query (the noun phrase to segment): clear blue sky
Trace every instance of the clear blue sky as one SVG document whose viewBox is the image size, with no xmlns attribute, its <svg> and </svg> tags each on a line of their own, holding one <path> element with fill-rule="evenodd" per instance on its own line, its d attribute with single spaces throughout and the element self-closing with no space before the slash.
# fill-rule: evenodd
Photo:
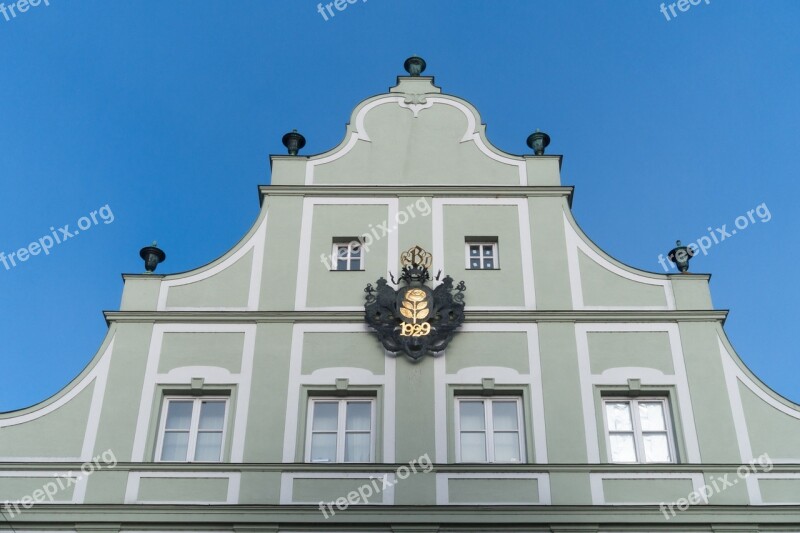
<svg viewBox="0 0 800 533">
<path fill-rule="evenodd" d="M 480 109 L 491 141 L 506 152 L 525 153 L 525 137 L 538 127 L 553 136 L 549 152 L 564 154 L 563 183 L 576 186 L 574 215 L 593 240 L 624 263 L 659 272 L 658 254 L 668 252 L 677 237 L 690 242 L 725 224 L 730 232 L 737 217 L 765 202 L 772 218 L 767 222 L 756 221 L 692 261 L 693 272 L 710 272 L 715 307 L 732 310 L 725 329 L 745 362 L 773 389 L 800 402 L 800 355 L 794 335 L 800 289 L 792 276 L 800 258 L 797 243 L 800 213 L 796 206 L 800 164 L 800 76 L 798 72 L 800 1 L 705 0 L 667 21 L 656 0 L 490 1 L 359 0 L 326 22 L 310 0 L 169 1 L 50 0 L 7 21 L 0 14 L 0 214 L 0 250 L 8 254 L 57 229 L 107 205 L 115 219 L 106 225 L 97 213 L 98 224 L 7 271 L 0 263 L 0 411 L 25 407 L 55 394 L 89 362 L 107 331 L 101 311 L 118 309 L 122 287 L 121 272 L 142 272 L 138 249 L 156 238 L 169 256 L 158 272 L 177 272 L 200 266 L 226 252 L 248 229 L 258 214 L 257 184 L 270 183 L 269 153 L 283 153 L 281 134 L 297 127 L 308 139 L 305 155 L 328 150 L 341 140 L 350 111 L 360 100 L 388 90 L 409 54 L 422 55 L 443 91 L 466 98 Z"/>
</svg>

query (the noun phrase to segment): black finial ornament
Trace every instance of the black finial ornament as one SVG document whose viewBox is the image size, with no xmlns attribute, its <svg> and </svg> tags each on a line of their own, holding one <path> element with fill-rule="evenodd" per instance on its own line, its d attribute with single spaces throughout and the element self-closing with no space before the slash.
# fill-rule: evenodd
<svg viewBox="0 0 800 533">
<path fill-rule="evenodd" d="M 545 149 L 550 143 L 550 137 L 547 133 L 542 132 L 537 129 L 535 133 L 531 134 L 527 139 L 527 145 L 533 150 L 535 155 L 544 155 Z"/>
<path fill-rule="evenodd" d="M 157 247 L 157 242 L 153 241 L 152 245 L 145 247 L 140 250 L 140 256 L 145 262 L 145 268 L 147 273 L 153 273 L 156 269 L 158 265 L 166 259 L 166 255 L 165 252 Z"/>
<path fill-rule="evenodd" d="M 677 265 L 678 270 L 682 273 L 687 273 L 689 266 L 689 260 L 694 256 L 694 251 L 690 248 L 682 245 L 679 239 L 676 243 L 676 248 L 672 249 L 668 254 L 668 259 Z"/>
<path fill-rule="evenodd" d="M 287 148 L 288 154 L 294 156 L 298 155 L 299 150 L 305 146 L 306 142 L 305 138 L 295 129 L 290 132 L 286 134 L 282 137 L 282 141 L 283 145 Z"/>
<path fill-rule="evenodd" d="M 395 290 L 381 277 L 376 283 L 376 287 L 369 283 L 366 288 L 365 320 L 378 336 L 385 350 L 395 353 L 402 351 L 413 361 L 417 362 L 426 354 L 444 350 L 464 320 L 464 293 L 466 287 L 463 281 L 454 287 L 453 279 L 447 275 L 439 285 L 432 289 L 424 284 L 431 279 L 428 269 L 432 266 L 432 256 L 418 245 L 401 254 L 402 269 L 399 282 L 404 285 Z"/>
<path fill-rule="evenodd" d="M 415 77 L 419 77 L 426 68 L 426 64 L 425 60 L 415 55 L 414 55 L 405 60 L 404 65 L 404 69 L 408 72 L 410 76 Z"/>
</svg>

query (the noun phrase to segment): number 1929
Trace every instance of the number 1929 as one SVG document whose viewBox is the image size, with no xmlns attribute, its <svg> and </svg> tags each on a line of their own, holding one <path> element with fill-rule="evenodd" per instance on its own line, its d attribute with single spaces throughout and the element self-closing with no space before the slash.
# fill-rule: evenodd
<svg viewBox="0 0 800 533">
<path fill-rule="evenodd" d="M 412 336 L 416 337 L 423 336 L 430 334 L 431 328 L 431 324 L 426 322 L 427 323 L 419 323 L 415 324 L 403 323 L 401 325 L 401 336 Z"/>
</svg>

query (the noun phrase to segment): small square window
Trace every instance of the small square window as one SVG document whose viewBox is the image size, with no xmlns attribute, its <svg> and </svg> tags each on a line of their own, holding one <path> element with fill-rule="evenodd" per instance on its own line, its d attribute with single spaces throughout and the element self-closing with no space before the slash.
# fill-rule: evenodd
<svg viewBox="0 0 800 533">
<path fill-rule="evenodd" d="M 361 463 L 374 462 L 375 432 L 375 419 L 374 400 L 361 398 L 335 399 L 326 399 L 320 398 L 310 400 L 309 404 L 306 455 L 306 461 L 314 463 Z"/>
<path fill-rule="evenodd" d="M 332 250 L 332 257 L 331 270 L 342 271 L 359 271 L 364 270 L 364 254 L 360 244 L 356 239 L 334 239 Z"/>
<path fill-rule="evenodd" d="M 456 399 L 456 453 L 458 462 L 491 463 L 525 463 L 525 441 L 520 398 L 500 397 L 488 399 L 464 397 Z"/>
<path fill-rule="evenodd" d="M 606 398 L 603 402 L 609 461 L 613 463 L 676 463 L 675 445 L 673 441 L 667 401 L 663 398 Z"/>
<path fill-rule="evenodd" d="M 466 268 L 472 270 L 488 270 L 499 269 L 498 260 L 498 245 L 497 241 L 490 241 L 480 242 L 467 240 L 466 245 Z"/>
<path fill-rule="evenodd" d="M 227 398 L 213 398 L 209 397 L 199 398 L 165 397 L 156 453 L 157 461 L 190 462 L 221 462 L 224 443 L 228 402 Z"/>
</svg>

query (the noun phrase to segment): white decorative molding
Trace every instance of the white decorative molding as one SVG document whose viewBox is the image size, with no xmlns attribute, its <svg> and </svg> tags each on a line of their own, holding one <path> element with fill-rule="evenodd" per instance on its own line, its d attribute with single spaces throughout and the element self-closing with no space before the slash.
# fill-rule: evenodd
<svg viewBox="0 0 800 533">
<path fill-rule="evenodd" d="M 132 462 L 144 462 L 151 416 L 157 416 L 153 409 L 156 386 L 161 384 L 182 385 L 191 385 L 191 378 L 203 378 L 206 384 L 236 385 L 237 389 L 233 433 L 229 460 L 233 463 L 243 462 L 245 439 L 251 392 L 256 329 L 256 324 L 154 324 L 151 336 L 133 446 L 132 455 Z M 240 373 L 232 373 L 226 369 L 213 366 L 197 366 L 174 369 L 164 375 L 158 372 L 164 333 L 244 333 L 244 339 Z"/>
<path fill-rule="evenodd" d="M 101 412 L 107 384 L 114 343 L 114 338 L 112 337 L 106 348 L 97 360 L 92 370 L 61 398 L 42 408 L 16 417 L 5 419 L 0 419 L 0 428 L 9 427 L 33 421 L 54 412 L 67 404 L 93 383 L 92 397 L 87 417 L 83 443 L 80 457 L 0 457 L 0 462 L 83 462 L 91 460 L 97 437 Z"/>
<path fill-rule="evenodd" d="M 283 449 L 283 463 L 294 463 L 298 444 L 297 440 L 300 408 L 306 408 L 301 403 L 301 391 L 304 385 L 335 385 L 337 378 L 348 378 L 351 385 L 362 386 L 374 386 L 383 388 L 383 436 L 382 463 L 395 463 L 396 404 L 396 358 L 389 356 L 384 356 L 384 375 L 376 375 L 363 368 L 335 367 L 314 370 L 311 374 L 302 374 L 303 347 L 306 333 L 369 333 L 368 325 L 361 323 L 351 324 L 294 324 L 292 336 Z"/>
<path fill-rule="evenodd" d="M 578 310 L 676 310 L 676 304 L 671 279 L 656 279 L 633 273 L 616 265 L 598 253 L 590 246 L 573 226 L 565 212 L 563 217 L 573 309 Z M 628 305 L 614 306 L 589 306 L 584 304 L 583 288 L 578 254 L 579 250 L 601 267 L 616 275 L 633 282 L 653 286 L 658 286 L 663 289 L 666 305 L 660 306 L 632 306 Z"/>
<path fill-rule="evenodd" d="M 584 419 L 588 463 L 600 463 L 599 437 L 597 430 L 597 421 L 602 414 L 596 412 L 594 400 L 594 385 L 626 385 L 629 378 L 640 379 L 643 385 L 652 386 L 675 386 L 677 393 L 677 404 L 683 426 L 683 432 L 688 463 L 701 463 L 701 458 L 698 437 L 694 418 L 690 392 L 685 366 L 685 361 L 678 326 L 670 323 L 636 324 L 593 323 L 589 324 L 576 324 L 575 329 L 582 407 Z M 605 371 L 599 375 L 592 374 L 588 338 L 588 332 L 666 332 L 669 337 L 674 375 L 666 375 L 655 369 L 640 373 L 626 373 L 621 370 Z"/>
<path fill-rule="evenodd" d="M 528 204 L 525 199 L 477 198 L 435 198 L 432 202 L 433 250 L 433 263 L 432 272 L 437 272 L 444 269 L 444 205 L 508 206 L 517 207 L 519 228 L 521 267 L 523 287 L 524 306 L 467 306 L 466 311 L 479 310 L 536 310 L 532 245 Z M 458 269 L 463 268 L 463 264 L 459 264 Z"/>
<path fill-rule="evenodd" d="M 476 116 L 466 105 L 453 99 L 442 96 L 418 95 L 407 95 L 402 96 L 392 95 L 377 98 L 362 107 L 357 113 L 354 122 L 354 131 L 351 131 L 348 141 L 342 146 L 335 148 L 333 153 L 316 159 L 312 158 L 306 163 L 305 178 L 305 185 L 314 185 L 314 175 L 316 167 L 335 161 L 349 153 L 358 141 L 372 142 L 365 128 L 365 117 L 373 109 L 384 104 L 395 104 L 412 112 L 416 119 L 422 110 L 431 108 L 434 104 L 448 105 L 462 112 L 468 121 L 466 131 L 460 141 L 462 143 L 472 141 L 482 153 L 493 160 L 506 165 L 517 167 L 519 178 L 519 185 L 527 185 L 527 173 L 524 159 L 516 159 L 498 154 L 489 148 L 484 142 L 478 127 Z M 419 98 L 409 98 L 415 96 Z"/>
<path fill-rule="evenodd" d="M 237 251 L 211 268 L 188 276 L 161 280 L 156 311 L 258 311 L 262 276 L 264 251 L 268 214 L 264 212 L 263 217 L 256 230 L 241 246 Z M 248 294 L 248 302 L 246 307 L 168 307 L 167 303 L 169 290 L 173 287 L 185 286 L 208 279 L 234 265 L 252 250 L 251 267 Z"/>
<path fill-rule="evenodd" d="M 437 505 L 551 505 L 551 497 L 550 478 L 548 473 L 509 473 L 499 472 L 497 473 L 436 473 L 436 495 Z M 449 483 L 450 479 L 494 479 L 498 480 L 521 479 L 535 479 L 537 482 L 538 501 L 534 503 L 508 502 L 498 502 L 494 501 L 480 502 L 451 502 L 449 494 Z"/>
<path fill-rule="evenodd" d="M 195 505 L 222 504 L 234 505 L 239 503 L 239 497 L 241 481 L 241 474 L 237 472 L 181 472 L 140 471 L 136 472 L 129 472 L 126 488 L 124 504 Z M 227 479 L 228 483 L 226 499 L 221 501 L 186 501 L 182 500 L 166 501 L 139 500 L 139 491 L 141 479 L 162 479 L 190 479 L 194 480 L 211 479 Z"/>
<path fill-rule="evenodd" d="M 471 332 L 522 332 L 527 334 L 528 358 L 529 374 L 522 374 L 511 368 L 492 366 L 485 366 L 464 368 L 453 374 L 446 374 L 446 351 L 434 358 L 434 382 L 448 384 L 480 384 L 483 378 L 494 378 L 497 384 L 512 385 L 530 385 L 530 404 L 525 407 L 530 410 L 532 425 L 531 434 L 526 434 L 526 440 L 532 437 L 534 448 L 534 461 L 538 464 L 543 464 L 548 462 L 544 404 L 540 355 L 539 350 L 538 328 L 537 324 L 483 323 L 477 324 L 464 324 L 459 331 L 464 333 Z M 447 388 L 439 386 L 434 389 L 435 436 L 435 454 L 437 463 L 448 463 L 448 407 Z"/>
<path fill-rule="evenodd" d="M 351 505 L 394 505 L 394 485 L 398 482 L 394 473 L 368 472 L 360 472 L 356 473 L 348 472 L 337 473 L 333 472 L 318 472 L 314 473 L 306 472 L 299 473 L 291 472 L 283 472 L 281 476 L 280 505 L 301 504 L 319 504 L 319 501 L 301 501 L 293 499 L 294 481 L 298 479 L 364 479 L 364 485 L 374 487 L 372 480 L 376 480 L 381 488 L 381 492 L 377 492 L 372 496 L 382 495 L 382 500 L 378 502 L 359 502 Z M 335 497 L 347 498 L 347 493 L 343 492 Z M 382 480 L 385 477 L 388 485 L 384 489 Z"/>
<path fill-rule="evenodd" d="M 663 501 L 643 502 L 610 502 L 606 501 L 604 492 L 603 481 L 609 479 L 640 480 L 680 479 L 691 480 L 693 491 L 698 494 L 703 504 L 708 504 L 708 500 L 701 490 L 705 483 L 705 479 L 703 473 L 699 472 L 675 473 L 661 473 L 651 472 L 649 473 L 590 473 L 590 485 L 593 505 L 648 505 L 665 503 Z M 688 498 L 689 494 L 684 495 Z"/>
<path fill-rule="evenodd" d="M 295 310 L 302 311 L 362 311 L 364 306 L 318 307 L 309 307 L 307 303 L 310 266 L 315 257 L 310 250 L 313 225 L 314 208 L 318 205 L 387 205 L 387 221 L 396 220 L 399 207 L 399 199 L 395 198 L 376 199 L 362 198 L 330 198 L 306 197 L 303 201 L 303 210 L 300 236 L 297 281 L 295 297 Z M 393 231 L 383 238 L 387 239 L 387 268 L 392 270 L 399 262 L 398 245 L 398 231 Z M 330 251 L 330 246 L 320 253 L 328 255 Z M 370 229 L 365 227 L 363 233 L 368 233 Z"/>
</svg>

